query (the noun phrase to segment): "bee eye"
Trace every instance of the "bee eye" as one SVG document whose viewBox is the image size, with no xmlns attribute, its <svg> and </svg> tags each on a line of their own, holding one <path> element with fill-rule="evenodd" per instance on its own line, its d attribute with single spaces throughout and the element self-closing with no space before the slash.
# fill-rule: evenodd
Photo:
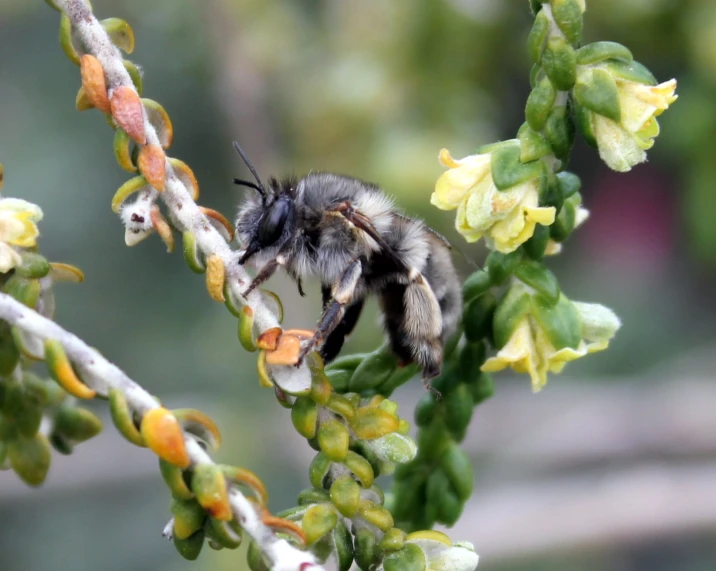
<svg viewBox="0 0 716 571">
<path fill-rule="evenodd" d="M 262 247 L 269 246 L 276 242 L 279 238 L 286 223 L 289 214 L 291 210 L 291 204 L 286 200 L 278 200 L 266 211 L 259 224 L 257 238 Z"/>
</svg>

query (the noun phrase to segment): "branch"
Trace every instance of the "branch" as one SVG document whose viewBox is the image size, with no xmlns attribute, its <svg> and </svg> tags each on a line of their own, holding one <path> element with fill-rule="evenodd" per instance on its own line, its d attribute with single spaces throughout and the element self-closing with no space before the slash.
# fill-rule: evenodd
<svg viewBox="0 0 716 571">
<path fill-rule="evenodd" d="M 153 204 L 159 197 L 163 201 L 180 231 L 188 231 L 194 234 L 198 249 L 208 258 L 213 255 L 221 259 L 226 269 L 226 281 L 235 301 L 242 305 L 248 304 L 252 308 L 255 327 L 259 333 L 279 325 L 276 317 L 270 308 L 263 302 L 260 292 L 254 291 L 244 299 L 241 294 L 251 279 L 245 270 L 238 263 L 239 253 L 232 250 L 222 235 L 216 230 L 191 197 L 190 189 L 179 178 L 169 161 L 165 161 L 165 188 L 161 192 L 151 187 L 146 198 Z M 124 65 L 120 51 L 112 42 L 103 27 L 83 0 L 57 0 L 57 5 L 70 19 L 74 32 L 85 48 L 100 61 L 106 77 L 109 100 L 118 88 L 130 89 L 140 97 Z M 147 113 L 143 112 L 146 144 L 161 146 L 157 132 L 148 119 Z"/>
<path fill-rule="evenodd" d="M 83 371 L 83 380 L 101 396 L 107 396 L 110 389 L 118 389 L 123 393 L 131 409 L 142 415 L 151 410 L 160 406 L 159 402 L 115 365 L 110 362 L 79 338 L 6 294 L 0 292 L 0 318 L 28 333 L 44 340 L 60 341 L 71 361 Z M 278 538 L 270 528 L 266 526 L 248 498 L 235 485 L 230 485 L 228 491 L 233 514 L 241 526 L 253 539 L 272 564 L 272 569 L 279 571 L 303 571 L 310 568 L 320 570 L 311 554 L 297 549 L 285 540 Z M 183 433 L 185 445 L 193 466 L 215 464 L 193 435 Z"/>
</svg>

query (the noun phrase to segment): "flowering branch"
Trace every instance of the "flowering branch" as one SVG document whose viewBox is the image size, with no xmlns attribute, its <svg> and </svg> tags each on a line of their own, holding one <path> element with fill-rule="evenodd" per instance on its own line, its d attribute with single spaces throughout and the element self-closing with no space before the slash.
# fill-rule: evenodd
<svg viewBox="0 0 716 571">
<path fill-rule="evenodd" d="M 4 293 L 0 293 L 0 319 L 43 341 L 59 343 L 74 366 L 82 372 L 82 379 L 97 395 L 109 398 L 112 393 L 114 402 L 118 390 L 132 413 L 143 419 L 155 411 L 164 411 L 159 402 L 115 365 L 108 361 L 97 351 L 73 334 Z M 271 568 L 277 570 L 303 571 L 309 569 L 322 569 L 315 562 L 313 555 L 295 548 L 287 541 L 276 536 L 275 532 L 262 521 L 261 510 L 233 483 L 227 487 L 228 499 L 232 515 L 243 529 L 250 535 L 271 563 Z M 144 421 L 139 421 L 142 431 L 154 451 L 166 456 L 168 452 L 179 456 L 181 448 L 185 449 L 189 462 L 184 468 L 196 472 L 199 467 L 203 470 L 215 465 L 196 435 L 184 431 L 180 432 L 182 440 L 181 444 L 173 443 L 171 452 L 166 444 L 152 444 L 152 430 L 146 430 Z M 165 414 L 163 421 L 169 420 Z M 45 356 L 49 357 L 47 350 Z"/>
</svg>

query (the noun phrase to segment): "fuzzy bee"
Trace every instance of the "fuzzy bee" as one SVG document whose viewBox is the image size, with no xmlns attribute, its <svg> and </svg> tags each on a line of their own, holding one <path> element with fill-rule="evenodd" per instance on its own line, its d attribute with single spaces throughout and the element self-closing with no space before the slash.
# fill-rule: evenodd
<svg viewBox="0 0 716 571">
<path fill-rule="evenodd" d="M 299 355 L 299 365 L 309 352 L 317 349 L 327 363 L 335 358 L 356 324 L 367 296 L 373 294 L 377 296 L 383 317 L 382 322 L 390 341 L 391 348 L 404 365 L 416 361 L 422 369 L 425 383 L 441 373 L 444 342 L 456 329 L 461 312 L 461 287 L 451 256 L 449 243 L 422 222 L 399 213 L 388 196 L 377 186 L 351 177 L 319 172 L 311 173 L 302 178 L 270 179 L 265 186 L 238 144 L 234 141 L 234 147 L 253 174 L 256 182 L 234 179 L 235 183 L 252 189 L 239 208 L 236 224 L 237 237 L 244 251 L 238 263 L 250 262 L 259 269 L 244 296 L 267 280 L 277 269 L 282 268 L 297 282 L 299 291 L 303 295 L 301 279 L 316 275 L 322 283 L 323 310 L 312 339 Z"/>
</svg>

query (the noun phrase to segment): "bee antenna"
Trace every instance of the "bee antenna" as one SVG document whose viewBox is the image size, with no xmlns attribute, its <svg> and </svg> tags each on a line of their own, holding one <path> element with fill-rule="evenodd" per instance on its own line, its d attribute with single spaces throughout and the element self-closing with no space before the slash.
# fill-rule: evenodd
<svg viewBox="0 0 716 571">
<path fill-rule="evenodd" d="M 261 195 L 265 200 L 266 196 L 266 192 L 263 184 L 259 177 L 255 168 L 239 145 L 235 140 L 233 146 L 253 175 L 257 182 L 257 185 L 243 181 L 237 182 L 238 178 L 233 181 L 237 184 L 243 184 L 252 188 L 256 189 Z"/>
<path fill-rule="evenodd" d="M 248 187 L 254 189 L 260 193 L 260 194 L 264 194 L 261 188 L 255 183 L 250 181 L 247 181 L 242 179 L 234 178 L 233 180 L 234 184 L 235 184 Z"/>
</svg>

